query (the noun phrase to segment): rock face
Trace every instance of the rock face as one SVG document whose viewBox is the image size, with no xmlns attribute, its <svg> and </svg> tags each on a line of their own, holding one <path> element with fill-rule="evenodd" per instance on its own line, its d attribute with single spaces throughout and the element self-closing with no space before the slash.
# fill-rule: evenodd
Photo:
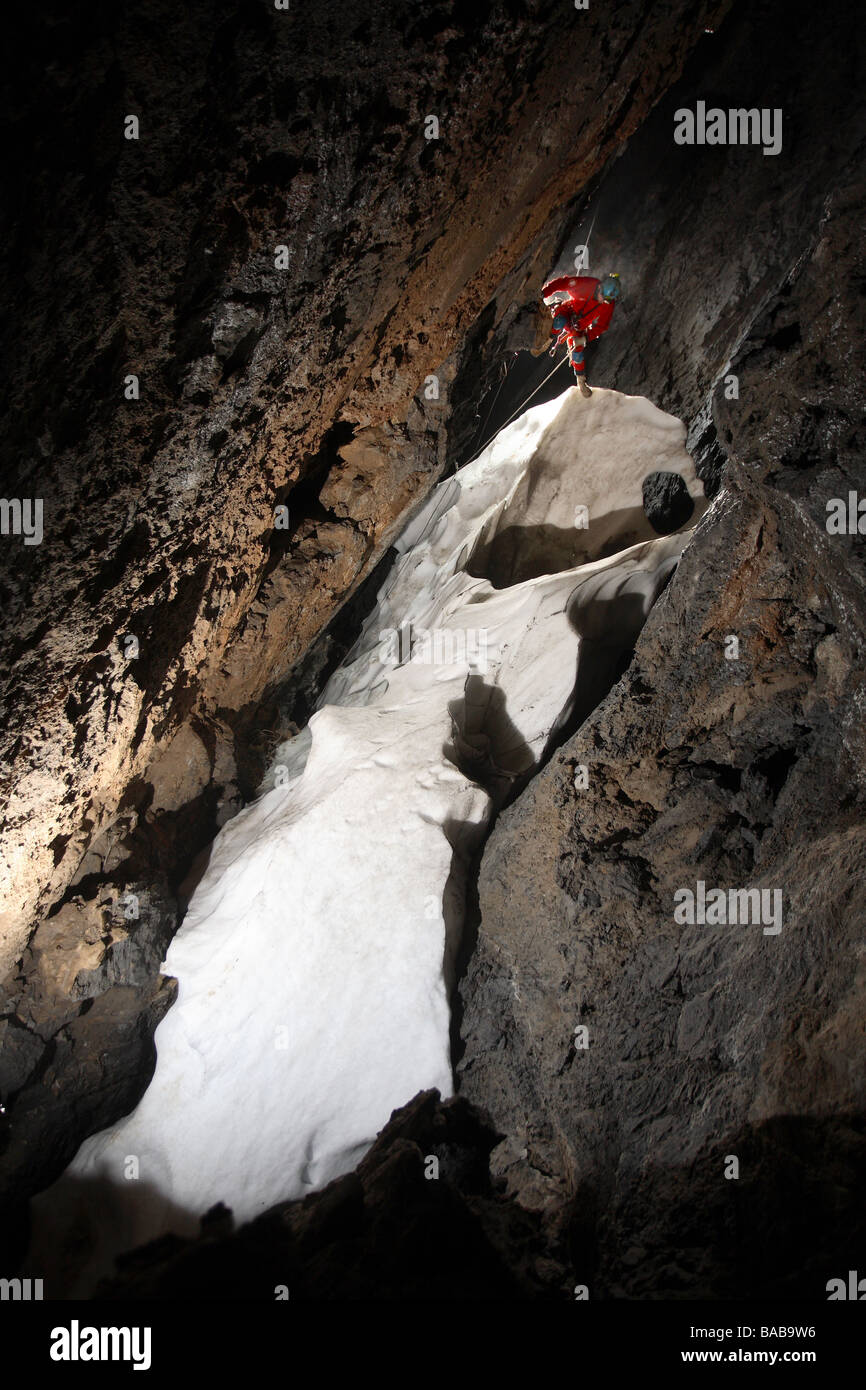
<svg viewBox="0 0 866 1390">
<path fill-rule="evenodd" d="M 661 534 L 669 534 L 687 523 L 693 512 L 693 504 L 682 478 L 671 472 L 656 471 L 643 481 L 643 504 L 645 513 L 654 530 Z"/>
<path fill-rule="evenodd" d="M 567 1297 L 567 1268 L 562 1251 L 550 1252 L 537 1218 L 497 1196 L 491 1184 L 487 1157 L 500 1136 L 460 1097 L 441 1104 L 435 1091 L 421 1094 L 395 1115 L 357 1169 L 305 1201 L 284 1204 L 232 1234 L 232 1214 L 217 1208 L 204 1217 L 197 1240 L 168 1236 L 119 1261 L 118 1275 L 100 1286 L 98 1297 L 118 1300 L 207 1298 L 257 1301 L 369 1299 L 372 1291 L 383 1300 L 476 1300 Z"/>
<path fill-rule="evenodd" d="M 825 1297 L 826 1280 L 855 1265 L 866 1234 L 861 1195 L 866 1168 L 866 1053 L 862 884 L 866 866 L 864 810 L 864 550 L 861 536 L 828 534 L 826 501 L 866 489 L 862 299 L 864 187 L 852 166 L 799 234 L 786 272 L 730 355 L 739 397 L 714 396 L 711 423 L 726 461 L 718 494 L 645 628 L 624 679 L 498 823 L 483 855 L 478 943 L 463 985 L 461 1092 L 486 1107 L 507 1137 L 492 1162 L 514 1196 L 576 1249 L 576 1272 L 598 1297 Z M 675 918 L 675 893 L 709 886 L 779 890 L 784 904 L 782 926 L 689 924 Z M 849 124 L 830 155 L 842 164 L 856 152 Z M 684 252 L 685 238 L 661 254 L 666 261 Z"/>
<path fill-rule="evenodd" d="M 441 369 L 444 404 L 455 352 L 502 275 L 534 248 L 525 279 L 551 250 L 542 232 L 552 209 L 598 169 L 675 76 L 703 21 L 724 6 L 674 4 L 658 22 L 636 2 L 581 19 L 548 0 L 517 9 L 444 3 L 425 13 L 361 0 L 350 18 L 338 3 L 285 12 L 248 0 L 215 19 L 207 0 L 183 8 L 150 0 L 132 15 L 101 11 L 88 22 L 49 8 L 28 20 L 8 95 L 14 162 L 4 243 L 8 251 L 3 374 L 11 423 L 4 477 L 8 496 L 43 498 L 45 539 L 38 548 L 4 540 L 4 610 L 14 638 L 4 649 L 6 808 L 1 840 L 5 866 L 0 947 L 6 966 L 18 956 L 35 918 L 68 886 L 88 846 L 116 817 L 119 801 L 193 709 L 216 729 L 288 672 L 385 546 L 400 516 L 444 467 L 446 409 L 426 406 L 425 376 Z M 556 58 L 578 24 L 590 81 L 576 85 Z M 275 530 L 274 507 L 289 505 L 290 532 Z M 139 120 L 138 140 L 125 138 L 127 112 Z M 439 139 L 428 139 L 428 114 L 438 115 Z"/>
<path fill-rule="evenodd" d="M 268 752 L 249 747 L 268 736 L 268 699 L 386 549 L 405 515 L 447 466 L 452 383 L 495 287 L 512 271 L 529 299 L 554 252 L 559 212 L 599 170 L 678 74 L 702 27 L 726 9 L 726 0 L 671 4 L 661 16 L 630 0 L 611 14 L 577 12 L 553 0 L 503 4 L 384 5 L 375 0 L 284 10 L 251 0 L 215 12 L 204 0 L 183 7 L 154 0 L 129 12 L 102 8 L 83 18 L 51 4 L 19 18 L 4 96 L 10 155 L 4 213 L 4 497 L 44 501 L 44 541 L 37 547 L 4 533 L 0 557 L 4 617 L 0 941 L 4 1020 L 29 1032 L 18 963 L 32 930 L 64 901 L 89 919 L 108 887 L 118 899 L 159 878 L 176 901 L 192 859 L 252 788 Z M 73 1149 L 93 1123 L 77 1105 L 63 1111 L 72 1081 L 47 1096 L 43 1071 L 54 1040 L 31 1032 L 4 1078 L 5 1124 L 25 1143 L 23 1112 L 54 1104 L 56 1130 Z M 19 1192 L 45 1180 L 13 1163 L 6 1177 Z M 579 32 L 581 81 L 560 59 Z M 137 1063 L 139 1092 L 148 1068 L 147 1047 Z M 278 506 L 288 507 L 288 530 L 276 526 Z"/>
<path fill-rule="evenodd" d="M 305 655 L 304 690 L 323 667 L 311 643 L 385 551 L 407 511 L 452 462 L 466 460 L 542 379 L 550 364 L 512 359 L 533 341 L 535 291 L 557 260 L 567 266 L 593 215 L 592 269 L 619 268 L 626 289 L 610 333 L 587 354 L 590 381 L 647 397 L 682 420 L 713 504 L 616 689 L 499 820 L 482 863 L 477 947 L 464 980 L 460 1085 L 504 1134 L 492 1163 L 517 1244 L 506 1241 L 504 1289 L 523 1279 L 523 1248 L 559 1253 L 524 1289 L 563 1288 L 561 1251 L 594 1296 L 823 1296 L 825 1281 L 862 1262 L 864 1139 L 862 986 L 864 557 L 862 536 L 827 533 L 826 501 L 863 491 L 863 143 L 860 13 L 800 1 L 572 9 L 558 3 L 384 7 L 362 0 L 282 13 L 244 3 L 215 25 L 206 4 L 99 11 L 98 24 L 41 7 L 26 22 L 31 60 L 10 63 L 12 169 L 2 378 L 11 404 L 3 495 L 46 499 L 43 545 L 2 537 L 4 881 L 0 1158 L 13 1200 L 52 1181 L 82 1139 L 134 1105 L 152 1065 L 150 1033 L 167 1001 L 157 973 L 192 857 L 250 791 L 269 701 Z M 673 146 L 673 113 L 698 102 L 783 109 L 783 149 Z M 783 930 L 675 922 L 674 893 L 701 883 L 784 893 Z M 345 1249 L 327 1228 L 328 1188 L 303 1252 L 318 1293 L 337 1287 Z M 395 1279 L 381 1242 L 402 1236 L 386 1198 L 363 1286 Z M 141 140 L 123 140 L 125 113 L 140 113 Z M 440 141 L 425 140 L 426 116 L 439 113 Z M 274 529 L 274 507 L 287 503 L 289 531 Z M 154 910 L 127 919 L 129 893 Z"/>
</svg>

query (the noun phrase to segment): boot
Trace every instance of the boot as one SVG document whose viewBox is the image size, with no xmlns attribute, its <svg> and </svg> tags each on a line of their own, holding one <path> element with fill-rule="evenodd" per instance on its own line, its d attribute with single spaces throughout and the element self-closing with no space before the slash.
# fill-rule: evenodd
<svg viewBox="0 0 866 1390">
<path fill-rule="evenodd" d="M 581 393 L 584 397 L 589 397 L 592 395 L 592 391 L 587 382 L 584 376 L 581 374 L 577 376 L 577 383 L 579 386 Z"/>
</svg>

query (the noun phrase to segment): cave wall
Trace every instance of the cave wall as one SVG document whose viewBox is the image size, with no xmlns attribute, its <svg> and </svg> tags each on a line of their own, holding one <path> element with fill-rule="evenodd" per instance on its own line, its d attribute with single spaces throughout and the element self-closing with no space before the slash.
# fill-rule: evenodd
<svg viewBox="0 0 866 1390">
<path fill-rule="evenodd" d="M 856 42 L 858 23 L 843 3 L 817 9 L 806 1 L 759 0 L 756 4 L 734 6 L 697 43 L 682 76 L 598 178 L 554 212 L 555 250 L 551 265 L 562 273 L 574 273 L 574 251 L 589 239 L 590 272 L 619 271 L 623 289 L 610 330 L 586 352 L 589 382 L 645 395 L 686 423 L 690 442 L 711 494 L 718 485 L 722 454 L 717 446 L 712 406 L 737 351 L 758 318 L 777 297 L 793 267 L 811 247 L 824 205 L 860 148 L 864 132 L 862 43 Z M 551 371 L 551 358 L 529 359 L 539 318 L 546 322 L 547 312 L 521 296 L 516 273 L 504 278 L 483 319 L 477 351 L 463 360 L 457 384 L 468 388 L 458 402 L 451 430 L 458 455 L 477 451 Z M 781 153 L 767 156 L 750 146 L 678 146 L 673 143 L 674 112 L 694 108 L 698 100 L 721 106 L 780 108 L 783 112 Z M 536 403 L 559 393 L 568 379 L 563 369 L 531 399 Z"/>
<path fill-rule="evenodd" d="M 13 1199 L 52 1180 L 84 1136 L 130 1109 L 149 1074 L 152 1029 L 173 996 L 157 974 L 191 858 L 243 794 L 234 737 L 291 675 L 433 480 L 478 444 L 503 363 L 532 341 L 537 284 L 555 262 L 567 264 L 581 216 L 598 207 L 592 256 L 616 261 L 627 287 L 613 330 L 590 358 L 590 379 L 647 395 L 685 420 L 715 502 L 613 694 L 500 820 L 483 862 L 477 947 L 463 989 L 461 1085 L 505 1134 L 492 1166 L 527 1241 L 542 1241 L 602 1294 L 802 1292 L 863 1236 L 852 1202 L 863 1159 L 858 882 L 862 877 L 862 542 L 825 533 L 824 500 L 862 484 L 862 149 L 861 58 L 844 8 L 763 3 L 594 6 L 580 15 L 559 4 L 354 6 L 279 14 L 262 1 L 227 8 L 94 6 L 87 21 L 47 7 L 26 20 L 6 102 L 13 129 L 3 374 L 8 420 L 3 495 L 44 495 L 47 539 L 36 549 L 2 538 L 5 897 L 0 1160 Z M 673 929 L 670 894 L 700 876 L 785 883 L 790 909 L 776 959 L 752 933 L 710 940 Z M 784 106 L 786 147 L 776 160 L 749 149 L 677 150 L 670 139 L 673 108 L 734 90 L 736 103 Z M 546 359 L 489 416 L 492 431 L 550 367 Z M 739 1152 L 746 1181 L 721 1184 L 719 1159 Z M 718 654 L 730 631 L 744 639 L 736 668 Z M 142 140 L 122 140 L 126 112 L 141 112 Z M 593 1040 L 585 1058 L 569 1042 L 584 1021 Z M 289 535 L 273 530 L 273 506 L 289 504 Z M 141 400 L 123 400 L 123 376 L 140 374 Z M 428 112 L 443 120 L 440 142 L 423 139 Z M 422 393 L 429 371 L 443 383 L 439 403 Z M 278 243 L 292 252 L 287 272 L 273 269 Z M 758 1229 L 770 1254 L 750 1270 Z M 739 398 L 724 398 L 726 372 L 739 375 Z M 123 658 L 126 634 L 140 640 L 138 661 Z M 574 790 L 576 765 L 590 767 L 590 787 Z M 768 1237 L 798 1212 L 785 1243 Z M 144 911 L 124 918 L 128 891 Z"/>
<path fill-rule="evenodd" d="M 152 1068 L 151 1032 L 173 996 L 157 969 L 187 896 L 194 857 L 253 789 L 256 740 L 270 737 L 268 702 L 382 555 L 404 516 L 447 466 L 452 384 L 471 329 L 503 275 L 514 266 L 529 300 L 553 253 L 551 213 L 594 176 L 672 82 L 704 29 L 727 3 L 622 4 L 581 14 L 557 3 L 382 5 L 371 0 L 278 11 L 266 0 L 177 6 L 154 0 L 138 7 L 96 2 L 81 14 L 52 3 L 17 17 L 4 99 L 9 154 L 4 212 L 3 495 L 44 498 L 44 541 L 37 547 L 3 536 L 0 582 L 4 620 L 0 936 L 0 1142 L 6 1190 L 13 1197 L 49 1182 L 85 1136 L 132 1107 Z M 440 400 L 426 400 L 424 379 L 439 374 Z M 124 139 L 126 115 L 139 116 L 139 140 Z M 275 505 L 288 505 L 289 531 L 275 529 Z M 439 140 L 424 138 L 428 114 L 440 119 Z M 140 399 L 125 398 L 128 375 L 139 377 Z M 288 269 L 274 265 L 279 245 L 288 247 Z"/>
<path fill-rule="evenodd" d="M 634 659 L 620 683 L 496 825 L 482 858 L 478 940 L 463 985 L 461 1093 L 487 1109 L 506 1138 L 493 1155 L 494 1171 L 517 1201 L 538 1214 L 573 1251 L 576 1275 L 599 1297 L 823 1297 L 827 1280 L 855 1265 L 865 1235 L 861 1197 L 866 1169 L 866 1115 L 862 885 L 866 861 L 863 698 L 866 555 L 862 536 L 828 534 L 826 501 L 866 488 L 863 217 L 866 128 L 849 21 L 840 8 L 812 15 L 802 6 L 787 37 L 769 23 L 784 7 L 757 7 L 728 21 L 744 42 L 726 50 L 725 65 L 748 90 L 772 52 L 765 86 L 803 125 L 776 165 L 740 149 L 717 164 L 707 149 L 698 170 L 691 150 L 641 273 L 644 289 L 661 288 L 659 322 L 608 346 L 597 377 L 633 389 L 648 381 L 696 422 L 692 440 L 711 462 L 715 499 L 637 643 Z M 755 925 L 678 925 L 673 894 L 705 885 L 782 890 L 783 926 L 776 936 Z M 660 108 L 612 170 L 612 187 L 641 186 L 641 157 L 667 113 Z M 706 89 L 688 73 L 664 105 L 671 111 Z M 823 81 L 835 53 L 851 85 Z M 731 635 L 739 639 L 739 659 L 724 655 Z M 731 1156 L 740 1162 L 738 1180 L 725 1175 Z"/>
<path fill-rule="evenodd" d="M 6 496 L 42 496 L 45 510 L 43 545 L 3 544 L 4 814 L 0 834 L 4 871 L 0 946 L 6 967 L 17 957 L 38 916 L 60 899 L 91 845 L 110 830 L 121 802 L 185 720 L 198 719 L 211 764 L 198 789 L 217 774 L 215 746 L 229 746 L 235 716 L 290 670 L 392 536 L 400 517 L 443 468 L 447 402 L 431 415 L 419 393 L 427 374 L 446 364 L 504 272 L 535 242 L 553 206 L 597 169 L 672 81 L 713 5 L 668 4 L 649 14 L 637 2 L 579 15 L 558 4 L 353 6 L 330 3 L 284 12 L 261 0 L 225 7 L 199 1 L 181 8 L 151 0 L 144 6 L 92 5 L 82 16 L 51 5 L 21 19 L 6 97 L 12 154 L 4 238 L 7 254 L 3 375 L 9 428 L 3 472 Z M 579 58 L 566 71 L 557 55 L 579 32 Z M 274 505 L 289 505 L 290 535 L 274 529 Z M 140 139 L 124 139 L 126 114 L 140 116 Z M 124 398 L 127 374 L 139 376 L 140 400 Z M 441 119 L 439 140 L 424 138 L 429 113 Z M 275 269 L 276 246 L 287 246 L 288 269 Z"/>
</svg>

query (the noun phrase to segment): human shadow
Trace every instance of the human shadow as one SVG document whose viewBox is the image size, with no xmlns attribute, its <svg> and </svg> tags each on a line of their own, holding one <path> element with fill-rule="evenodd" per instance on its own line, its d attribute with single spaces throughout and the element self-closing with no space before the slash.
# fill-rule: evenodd
<svg viewBox="0 0 866 1390">
<path fill-rule="evenodd" d="M 481 674 L 471 673 L 466 678 L 462 695 L 449 703 L 448 708 L 453 734 L 443 749 L 444 756 L 469 778 L 483 787 L 490 794 L 495 806 L 501 805 L 514 785 L 533 770 L 536 760 L 531 748 L 507 713 L 505 692 L 498 686 L 486 684 Z"/>
<path fill-rule="evenodd" d="M 462 697 L 448 704 L 453 736 L 442 751 L 467 777 L 485 787 L 493 802 L 490 823 L 479 835 L 470 862 L 455 853 L 445 893 L 445 977 L 451 1003 L 451 1059 L 455 1069 L 463 1052 L 462 1027 L 463 1005 L 456 985 L 465 973 L 476 946 L 480 919 L 478 878 L 483 851 L 499 812 L 514 801 L 557 748 L 570 738 L 600 704 L 627 669 L 646 618 L 674 573 L 679 558 L 673 555 L 653 571 L 644 571 L 642 586 L 634 589 L 635 571 L 604 570 L 580 578 L 566 604 L 567 619 L 579 639 L 572 691 L 539 754 L 535 753 L 508 714 L 505 693 L 474 672 L 467 677 Z M 464 842 L 467 826 L 457 822 L 449 836 L 452 845 Z"/>
<path fill-rule="evenodd" d="M 555 750 L 575 734 L 582 724 L 604 700 L 628 668 L 636 643 L 650 612 L 669 582 L 680 558 L 673 554 L 653 571 L 644 571 L 644 588 L 627 587 L 634 577 L 634 570 L 620 576 L 610 571 L 588 576 L 580 580 L 568 599 L 566 611 L 569 622 L 579 638 L 574 685 L 570 700 L 551 730 L 540 761 L 547 762 Z"/>
</svg>

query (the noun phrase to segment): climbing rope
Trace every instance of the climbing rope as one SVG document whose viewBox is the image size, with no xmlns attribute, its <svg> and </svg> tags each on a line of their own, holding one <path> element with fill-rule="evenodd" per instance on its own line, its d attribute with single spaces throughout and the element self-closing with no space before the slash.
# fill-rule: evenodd
<svg viewBox="0 0 866 1390">
<path fill-rule="evenodd" d="M 484 421 L 479 430 L 476 431 L 475 439 L 476 441 L 481 434 L 482 438 L 490 419 L 511 366 L 511 362 L 504 362 L 498 386 L 492 403 L 488 411 Z M 516 352 L 513 357 L 516 358 Z"/>
<path fill-rule="evenodd" d="M 569 358 L 567 356 L 560 360 L 547 376 L 538 384 L 500 427 L 500 430 L 506 428 L 525 408 L 528 403 L 547 383 L 561 366 L 569 364 Z M 477 459 L 487 446 L 485 442 L 471 458 L 461 465 L 461 469 Z M 484 429 L 489 420 L 493 409 L 492 405 L 486 419 Z M 499 389 L 500 390 L 505 378 L 503 377 Z"/>
<path fill-rule="evenodd" d="M 483 424 L 476 433 L 474 439 L 483 437 L 512 364 L 518 355 L 515 351 L 510 362 L 504 364 L 504 370 L 492 402 Z M 561 366 L 570 361 L 567 354 L 526 398 L 499 429 L 503 429 L 519 415 L 537 392 L 541 390 Z M 588 250 L 598 214 L 601 200 L 599 199 L 595 208 L 587 235 L 585 244 Z M 486 446 L 484 442 L 478 451 L 460 467 L 465 467 L 479 457 Z"/>
</svg>

